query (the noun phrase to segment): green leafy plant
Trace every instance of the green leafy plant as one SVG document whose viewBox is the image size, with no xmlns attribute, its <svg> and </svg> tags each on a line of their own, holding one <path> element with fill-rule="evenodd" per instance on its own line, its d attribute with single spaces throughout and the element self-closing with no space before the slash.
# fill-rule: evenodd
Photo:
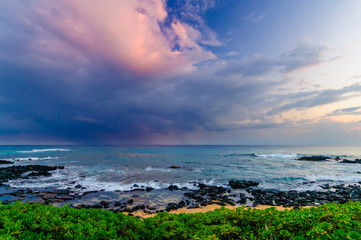
<svg viewBox="0 0 361 240">
<path fill-rule="evenodd" d="M 211 212 L 191 214 L 180 214 L 160 213 L 154 217 L 142 220 L 132 216 L 127 216 L 121 213 L 115 213 L 106 210 L 86 209 L 77 209 L 66 206 L 59 208 L 44 205 L 16 202 L 12 204 L 0 204 L 0 240 L 7 239 L 361 239 L 361 202 L 349 202 L 345 204 L 327 204 L 317 207 L 296 209 L 281 211 L 271 208 L 264 210 L 258 210 L 241 207 L 234 210 L 230 210 L 223 208 Z"/>
</svg>

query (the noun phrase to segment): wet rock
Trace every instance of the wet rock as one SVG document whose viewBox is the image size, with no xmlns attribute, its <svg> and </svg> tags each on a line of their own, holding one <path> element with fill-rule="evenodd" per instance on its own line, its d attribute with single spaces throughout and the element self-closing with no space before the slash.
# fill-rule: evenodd
<svg viewBox="0 0 361 240">
<path fill-rule="evenodd" d="M 138 205 L 134 207 L 133 207 L 132 211 L 144 210 L 142 211 L 144 211 L 146 207 L 144 206 L 146 205 Z"/>
<path fill-rule="evenodd" d="M 192 203 L 194 204 L 191 204 L 186 208 L 189 209 L 199 208 L 200 205 L 197 203 Z"/>
<path fill-rule="evenodd" d="M 97 209 L 101 209 L 104 207 L 100 204 L 96 204 L 91 207 Z"/>
<path fill-rule="evenodd" d="M 131 205 L 132 203 L 133 205 L 134 201 L 135 200 L 131 199 L 128 201 L 127 200 L 127 204 Z"/>
<path fill-rule="evenodd" d="M 207 206 L 208 202 L 205 200 L 204 200 L 200 202 L 200 205 L 203 206 Z"/>
<path fill-rule="evenodd" d="M 0 160 L 0 164 L 12 164 L 15 162 L 4 160 Z"/>
<path fill-rule="evenodd" d="M 46 201 L 40 198 L 38 199 L 34 199 L 36 200 L 29 201 L 29 203 L 37 203 L 44 204 L 45 202 Z"/>
<path fill-rule="evenodd" d="M 230 188 L 238 189 L 242 189 L 247 188 L 253 186 L 258 186 L 259 184 L 258 182 L 242 180 L 243 181 L 236 180 L 232 180 L 228 182 L 230 183 L 228 184 L 232 187 Z"/>
<path fill-rule="evenodd" d="M 32 177 L 45 176 L 52 176 L 50 175 L 52 174 L 47 171 L 39 171 L 35 172 L 32 172 L 27 175 L 28 177 Z"/>
<path fill-rule="evenodd" d="M 304 156 L 302 157 L 301 157 L 295 160 L 304 161 L 326 161 L 331 158 L 324 156 L 314 156 L 306 157 L 308 156 Z"/>
<path fill-rule="evenodd" d="M 177 210 L 179 208 L 177 203 L 168 203 L 167 208 L 166 206 L 166 211 Z"/>
<path fill-rule="evenodd" d="M 67 195 L 57 195 L 55 198 L 55 199 L 60 200 L 66 201 L 74 199 L 72 198 L 74 197 Z"/>
<path fill-rule="evenodd" d="M 167 188 L 171 191 L 176 190 L 179 190 L 179 187 L 175 185 L 171 185 Z"/>
<path fill-rule="evenodd" d="M 353 161 L 354 160 L 349 160 L 345 159 L 339 162 L 342 163 L 346 163 L 357 164 L 361 164 L 361 159 L 356 159 Z"/>
<path fill-rule="evenodd" d="M 236 206 L 236 201 L 232 199 L 229 199 L 225 202 L 228 204 L 232 206 Z"/>
<path fill-rule="evenodd" d="M 101 205 L 105 208 L 109 208 L 109 203 L 103 200 L 103 201 L 100 202 L 100 206 Z"/>
<path fill-rule="evenodd" d="M 48 176 L 52 174 L 48 171 L 53 171 L 59 169 L 64 169 L 64 167 L 62 166 L 55 166 L 35 165 L 27 165 L 25 166 L 14 166 L 2 168 L 0 168 L 0 183 L 3 183 L 13 179 L 21 178 L 25 178 L 21 175 L 28 172 L 32 172 L 31 175 L 34 176 Z"/>
<path fill-rule="evenodd" d="M 202 200 L 202 199 L 201 195 L 197 192 L 188 192 L 184 193 L 184 195 L 185 196 L 192 199 L 197 200 Z"/>
<path fill-rule="evenodd" d="M 151 191 L 155 189 L 151 187 L 150 187 L 146 187 L 146 192 L 150 192 Z"/>
<path fill-rule="evenodd" d="M 182 201 L 179 202 L 178 205 L 179 208 L 182 208 L 186 206 L 186 202 L 182 200 Z"/>
<path fill-rule="evenodd" d="M 183 167 L 173 165 L 168 167 L 172 169 L 178 169 Z"/>
<path fill-rule="evenodd" d="M 87 207 L 83 204 L 75 204 L 74 207 L 75 208 L 79 209 L 84 208 L 85 208 Z"/>
<path fill-rule="evenodd" d="M 70 194 L 70 190 L 65 189 L 63 190 L 58 190 L 53 193 L 60 194 L 66 194 L 64 195 L 69 194 Z M 92 191 L 95 192 L 97 191 Z"/>
<path fill-rule="evenodd" d="M 39 194 L 39 197 L 40 195 L 43 199 L 47 200 L 48 199 L 52 199 L 56 197 L 58 195 L 49 193 L 45 193 L 43 194 Z"/>
</svg>

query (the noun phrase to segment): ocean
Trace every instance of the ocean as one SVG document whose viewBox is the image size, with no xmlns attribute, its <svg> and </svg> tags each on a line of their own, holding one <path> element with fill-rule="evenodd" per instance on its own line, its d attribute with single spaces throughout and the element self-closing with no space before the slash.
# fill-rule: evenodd
<svg viewBox="0 0 361 240">
<path fill-rule="evenodd" d="M 0 160 L 14 160 L 16 165 L 26 165 L 30 164 L 45 165 L 57 164 L 65 166 L 65 170 L 55 170 L 51 176 L 44 176 L 36 178 L 11 180 L 5 185 L 16 188 L 42 189 L 46 188 L 59 189 L 69 189 L 79 193 L 93 191 L 125 191 L 149 187 L 156 189 L 166 188 L 170 185 L 175 185 L 179 187 L 196 188 L 200 182 L 209 185 L 228 186 L 228 180 L 251 180 L 261 183 L 258 187 L 262 189 L 293 190 L 301 191 L 312 190 L 319 190 L 321 184 L 356 183 L 361 182 L 361 164 L 342 163 L 334 159 L 337 157 L 350 160 L 361 159 L 361 147 L 350 146 L 212 146 L 185 146 L 0 146 Z M 301 156 L 323 155 L 332 158 L 328 161 L 316 162 L 295 160 Z M 169 168 L 175 166 L 180 168 Z"/>
</svg>

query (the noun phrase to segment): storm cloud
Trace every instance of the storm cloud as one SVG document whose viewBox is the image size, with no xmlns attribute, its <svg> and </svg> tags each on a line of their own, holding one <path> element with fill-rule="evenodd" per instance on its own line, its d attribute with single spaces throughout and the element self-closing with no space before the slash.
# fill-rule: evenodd
<svg viewBox="0 0 361 240">
<path fill-rule="evenodd" d="M 311 90 L 302 92 L 281 94 L 277 91 L 286 75 L 294 71 L 315 66 L 330 60 L 323 55 L 328 51 L 327 47 L 302 43 L 275 57 L 260 55 L 221 59 L 211 48 L 225 46 L 200 16 L 216 6 L 216 1 L 174 1 L 173 5 L 160 0 L 148 1 L 110 1 L 98 8 L 97 1 L 71 1 L 65 0 L 54 2 L 32 0 L 24 2 L 15 0 L 11 2 L 1 2 L 0 7 L 4 10 L 0 15 L 0 108 L 0 142 L 36 143 L 42 141 L 60 143 L 95 144 L 133 144 L 168 143 L 169 138 L 175 143 L 190 143 L 195 135 L 201 135 L 206 139 L 213 134 L 231 134 L 241 130 L 245 139 L 259 134 L 251 131 L 278 129 L 297 124 L 289 119 L 279 120 L 274 117 L 293 109 L 310 108 L 347 99 L 361 94 L 361 86 L 356 84 L 336 89 Z M 328 116 L 360 110 L 355 108 L 335 111 Z M 119 9 L 127 9 L 126 14 L 118 15 Z M 183 2 L 183 8 L 176 7 Z"/>
</svg>

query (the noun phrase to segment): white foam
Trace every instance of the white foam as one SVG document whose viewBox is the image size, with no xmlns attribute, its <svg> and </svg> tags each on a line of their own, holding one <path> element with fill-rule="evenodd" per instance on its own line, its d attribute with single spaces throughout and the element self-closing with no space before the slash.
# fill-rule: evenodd
<svg viewBox="0 0 361 240">
<path fill-rule="evenodd" d="M 148 166 L 150 167 L 146 167 L 145 171 L 155 171 L 168 172 L 172 171 L 171 169 L 167 169 L 159 167 L 154 167 Z"/>
<path fill-rule="evenodd" d="M 310 181 L 322 181 L 327 182 L 325 181 L 336 182 L 353 183 L 361 181 L 361 176 L 336 176 L 318 175 L 308 175 L 310 176 L 306 176 L 305 178 Z"/>
<path fill-rule="evenodd" d="M 70 151 L 70 149 L 34 149 L 30 151 L 17 151 L 20 153 L 33 153 L 46 152 L 61 151 Z"/>
<path fill-rule="evenodd" d="M 274 158 L 296 158 L 298 155 L 294 153 L 290 154 L 254 154 L 259 157 Z"/>
<path fill-rule="evenodd" d="M 322 190 L 322 189 L 319 184 L 315 183 L 305 184 L 301 183 L 305 181 L 296 181 L 294 182 L 276 182 L 272 183 L 268 182 L 261 182 L 258 187 L 264 189 L 275 189 L 285 191 L 295 190 L 296 191 L 315 191 Z"/>
<path fill-rule="evenodd" d="M 202 183 L 208 185 L 215 185 L 214 180 L 208 180 L 198 181 L 195 183 L 191 182 L 183 183 L 169 183 L 165 182 L 153 181 L 136 182 L 128 183 L 112 181 L 109 182 L 100 180 L 95 176 L 89 176 L 85 177 L 73 173 L 75 173 L 74 169 L 70 168 L 65 169 L 52 171 L 52 176 L 46 177 L 39 177 L 27 179 L 17 179 L 11 180 L 5 183 L 7 185 L 14 188 L 45 188 L 68 189 L 73 189 L 71 190 L 80 194 L 84 193 L 88 191 L 98 191 L 102 190 L 109 191 L 128 191 L 140 188 L 144 189 L 147 187 L 151 187 L 155 189 L 167 189 L 170 185 L 174 185 L 179 188 L 186 187 L 189 189 L 198 189 L 198 183 Z M 84 188 L 76 188 L 77 185 L 80 185 Z"/>
<path fill-rule="evenodd" d="M 5 160 L 16 161 L 41 161 L 50 160 L 57 159 L 60 157 L 45 157 L 41 158 L 37 157 L 27 157 L 23 158 L 15 158 L 7 159 Z"/>
</svg>

